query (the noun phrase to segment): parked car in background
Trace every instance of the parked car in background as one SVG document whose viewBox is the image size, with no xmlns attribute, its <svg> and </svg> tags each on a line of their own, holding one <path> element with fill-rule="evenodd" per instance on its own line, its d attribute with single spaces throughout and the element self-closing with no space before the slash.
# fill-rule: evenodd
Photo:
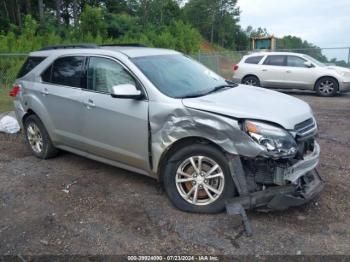
<svg viewBox="0 0 350 262">
<path fill-rule="evenodd" d="M 239 202 L 246 208 L 282 209 L 307 202 L 323 189 L 323 184 L 315 168 L 319 160 L 320 148 L 315 139 L 317 125 L 310 106 L 299 99 L 280 93 L 260 88 L 233 84 L 187 56 L 172 50 L 138 47 L 63 46 L 49 48 L 31 53 L 21 70 L 12 91 L 17 117 L 24 130 L 27 143 L 35 156 L 45 159 L 55 156 L 59 149 L 69 151 L 102 162 L 155 178 L 162 182 L 171 201 L 179 209 L 192 212 L 219 212 L 225 208 L 225 201 L 230 200 Z"/>
<path fill-rule="evenodd" d="M 285 52 L 258 52 L 243 57 L 239 63 L 233 67 L 234 70 L 233 81 L 244 84 L 249 85 L 259 86 L 267 88 L 290 89 L 299 89 L 316 91 L 319 96 L 333 96 L 339 92 L 345 92 L 350 91 L 350 69 L 336 66 L 328 66 L 309 56 L 304 54 Z"/>
</svg>

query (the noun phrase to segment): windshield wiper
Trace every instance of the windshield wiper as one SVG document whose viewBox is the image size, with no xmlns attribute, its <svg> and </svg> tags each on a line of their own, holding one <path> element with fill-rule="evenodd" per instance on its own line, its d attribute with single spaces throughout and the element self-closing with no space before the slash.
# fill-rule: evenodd
<svg viewBox="0 0 350 262">
<path fill-rule="evenodd" d="M 218 91 L 222 89 L 229 88 L 237 87 L 239 85 L 232 83 L 233 84 L 229 83 L 227 84 L 221 85 L 214 87 L 211 91 L 210 90 L 207 94 L 213 93 Z"/>
<path fill-rule="evenodd" d="M 218 91 L 222 89 L 229 88 L 237 87 L 239 85 L 235 83 L 228 80 L 224 80 L 228 83 L 226 84 L 219 85 L 210 90 L 206 92 L 201 93 L 191 94 L 181 97 L 182 98 L 193 98 L 207 95 Z"/>
</svg>

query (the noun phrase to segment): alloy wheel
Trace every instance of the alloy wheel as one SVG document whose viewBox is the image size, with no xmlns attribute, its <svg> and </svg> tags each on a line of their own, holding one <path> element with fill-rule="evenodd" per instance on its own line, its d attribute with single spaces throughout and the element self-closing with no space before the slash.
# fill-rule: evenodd
<svg viewBox="0 0 350 262">
<path fill-rule="evenodd" d="M 43 139 L 40 130 L 36 124 L 32 122 L 32 123 L 29 124 L 27 128 L 27 137 L 30 145 L 33 151 L 37 153 L 41 153 L 43 149 Z"/>
<path fill-rule="evenodd" d="M 334 82 L 329 80 L 325 80 L 321 82 L 320 82 L 318 90 L 319 90 L 319 92 L 325 95 L 329 95 L 329 94 L 333 93 L 334 89 Z"/>
<path fill-rule="evenodd" d="M 224 186 L 224 175 L 222 169 L 217 162 L 208 157 L 202 156 L 191 156 L 183 161 L 178 168 L 175 178 L 176 186 L 179 193 L 184 200 L 194 205 L 202 206 L 204 205 L 208 205 L 214 202 L 220 197 L 223 192 Z"/>
<path fill-rule="evenodd" d="M 245 81 L 246 86 L 247 85 L 256 86 L 257 84 L 257 82 L 253 79 L 249 79 Z"/>
</svg>

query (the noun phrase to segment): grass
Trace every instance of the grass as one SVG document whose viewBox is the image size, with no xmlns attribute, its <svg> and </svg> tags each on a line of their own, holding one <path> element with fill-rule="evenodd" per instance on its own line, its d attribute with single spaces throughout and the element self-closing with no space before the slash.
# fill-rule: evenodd
<svg viewBox="0 0 350 262">
<path fill-rule="evenodd" d="M 0 112 L 5 112 L 14 110 L 13 109 L 13 100 L 9 95 L 9 91 L 11 91 L 7 88 L 0 88 Z"/>
</svg>

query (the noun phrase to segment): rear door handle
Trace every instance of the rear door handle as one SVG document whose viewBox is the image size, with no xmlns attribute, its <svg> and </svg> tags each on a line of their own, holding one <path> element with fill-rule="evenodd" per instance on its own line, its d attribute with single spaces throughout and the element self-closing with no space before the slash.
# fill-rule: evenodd
<svg viewBox="0 0 350 262">
<path fill-rule="evenodd" d="M 266 69 L 262 69 L 263 72 L 269 71 Z"/>
<path fill-rule="evenodd" d="M 287 70 L 286 73 L 291 73 L 292 71 L 291 70 Z"/>
<path fill-rule="evenodd" d="M 93 100 L 90 99 L 89 98 L 87 102 L 84 102 L 84 104 L 88 109 L 96 107 L 96 106 L 93 101 Z"/>
<path fill-rule="evenodd" d="M 44 95 L 45 96 L 49 94 L 49 92 L 47 88 L 45 88 L 41 91 L 42 95 Z"/>
</svg>

